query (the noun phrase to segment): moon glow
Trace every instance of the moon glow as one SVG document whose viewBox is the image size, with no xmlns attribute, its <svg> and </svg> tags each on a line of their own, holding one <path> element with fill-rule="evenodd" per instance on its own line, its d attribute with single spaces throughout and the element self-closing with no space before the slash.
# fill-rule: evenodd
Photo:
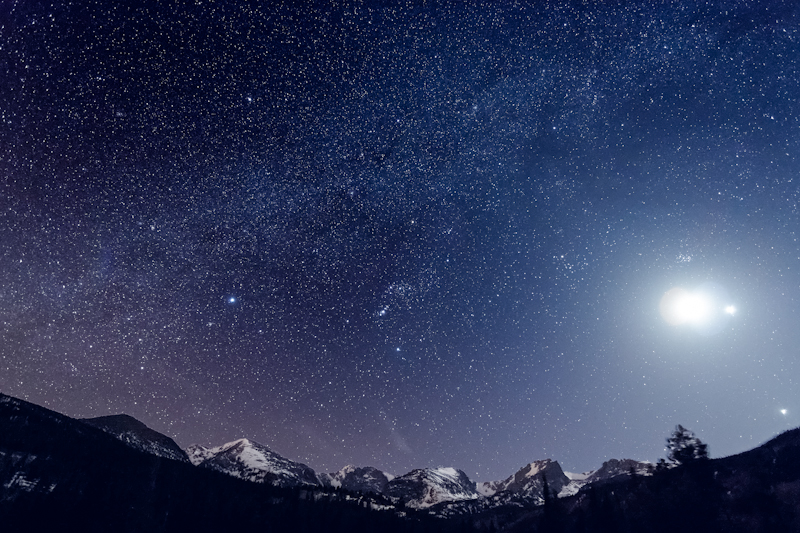
<svg viewBox="0 0 800 533">
<path fill-rule="evenodd" d="M 710 335 L 718 332 L 735 313 L 736 309 L 730 302 L 726 291 L 716 284 L 706 283 L 691 291 L 680 287 L 672 288 L 663 295 L 659 304 L 660 314 L 667 323 L 674 326 L 687 325 L 692 327 L 705 335 Z"/>
</svg>

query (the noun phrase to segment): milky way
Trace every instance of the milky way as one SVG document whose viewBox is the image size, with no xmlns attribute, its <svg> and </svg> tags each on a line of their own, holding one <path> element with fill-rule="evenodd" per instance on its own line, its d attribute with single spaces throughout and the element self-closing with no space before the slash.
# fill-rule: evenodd
<svg viewBox="0 0 800 533">
<path fill-rule="evenodd" d="M 715 456 L 737 453 L 798 424 L 800 256 L 798 249 L 800 182 L 800 9 L 792 2 L 634 2 L 615 7 L 576 2 L 487 3 L 341 2 L 298 6 L 227 2 L 2 2 L 0 15 L 0 390 L 76 417 L 127 412 L 182 444 L 218 445 L 244 436 L 322 471 L 367 464 L 398 474 L 423 466 L 455 466 L 478 480 L 502 478 L 535 459 L 554 458 L 567 470 L 589 470 L 612 456 L 657 461 L 675 423 L 693 429 Z M 690 290 L 705 283 L 723 288 L 733 312 L 713 334 L 660 318 L 659 301 L 675 286 Z"/>
</svg>

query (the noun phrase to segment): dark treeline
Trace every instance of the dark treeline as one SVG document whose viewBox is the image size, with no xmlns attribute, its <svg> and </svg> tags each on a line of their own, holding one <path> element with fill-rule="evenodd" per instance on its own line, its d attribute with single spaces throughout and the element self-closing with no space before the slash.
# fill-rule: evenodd
<svg viewBox="0 0 800 533">
<path fill-rule="evenodd" d="M 745 533 L 800 532 L 800 428 L 787 432 L 753 450 L 727 458 L 689 462 L 670 469 L 660 468 L 650 476 L 633 475 L 622 481 L 590 486 L 574 497 L 562 499 L 547 497 L 541 509 L 504 528 L 514 532 L 551 533 L 672 533 L 676 531 L 695 532 Z"/>
</svg>

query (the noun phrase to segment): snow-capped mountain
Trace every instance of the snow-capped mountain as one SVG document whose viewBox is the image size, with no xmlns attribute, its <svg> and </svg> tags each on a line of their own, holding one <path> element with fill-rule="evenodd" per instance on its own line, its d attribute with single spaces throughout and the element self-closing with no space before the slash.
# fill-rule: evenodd
<svg viewBox="0 0 800 533">
<path fill-rule="evenodd" d="M 216 470 L 242 479 L 284 487 L 301 486 L 319 486 L 319 481 L 314 470 L 304 464 L 292 461 L 281 456 L 264 446 L 247 439 L 240 439 L 212 449 L 197 445 L 189 447 L 189 456 L 192 463 L 201 467 Z"/>
<path fill-rule="evenodd" d="M 526 501 L 537 505 L 544 501 L 543 494 L 545 478 L 551 492 L 559 497 L 572 496 L 588 485 L 594 483 L 605 483 L 617 477 L 630 475 L 631 470 L 639 475 L 651 475 L 652 464 L 628 459 L 607 461 L 597 470 L 581 474 L 565 473 L 557 461 L 549 459 L 535 461 L 524 466 L 511 476 L 503 480 L 475 483 L 462 471 L 453 468 L 417 469 L 397 478 L 373 467 L 346 466 L 337 472 L 316 474 L 309 466 L 282 457 L 264 446 L 247 439 L 241 439 L 215 448 L 193 445 L 186 449 L 189 460 L 195 465 L 213 469 L 243 479 L 285 487 L 298 486 L 315 486 L 341 488 L 350 491 L 385 495 L 401 506 L 418 509 L 428 509 L 435 506 L 441 507 L 430 511 L 444 516 L 463 514 L 505 505 L 512 501 Z"/>
<path fill-rule="evenodd" d="M 586 481 L 592 483 L 606 481 L 621 475 L 629 476 L 632 472 L 638 475 L 651 475 L 654 467 L 653 463 L 639 461 L 631 459 L 623 459 L 621 460 L 613 459 L 604 462 L 600 468 L 589 475 Z"/>
<path fill-rule="evenodd" d="M 419 509 L 424 509 L 443 502 L 447 502 L 479 499 L 480 495 L 476 490 L 475 485 L 463 471 L 452 468 L 441 468 L 431 469 L 417 469 L 407 474 L 392 479 L 387 485 L 384 494 L 399 503 L 407 507 Z"/>
<path fill-rule="evenodd" d="M 159 456 L 184 462 L 190 462 L 187 454 L 169 437 L 149 428 L 143 423 L 128 415 L 122 414 L 82 419 L 84 423 L 98 428 L 116 437 L 133 448 Z"/>
<path fill-rule="evenodd" d="M 453 516 L 483 511 L 515 502 L 543 503 L 545 478 L 551 492 L 559 497 L 576 495 L 584 487 L 593 483 L 605 483 L 617 477 L 630 475 L 632 471 L 639 475 L 651 475 L 652 464 L 628 459 L 607 461 L 597 470 L 581 474 L 565 473 L 557 461 L 546 459 L 532 462 L 522 467 L 514 474 L 503 480 L 475 483 L 463 472 L 454 468 L 416 469 L 398 478 L 372 467 L 345 466 L 337 472 L 316 474 L 309 466 L 282 457 L 264 446 L 247 439 L 240 439 L 215 448 L 193 445 L 187 448 L 186 452 L 192 464 L 216 470 L 242 479 L 284 487 L 301 486 L 314 486 L 340 488 L 355 492 L 372 493 L 386 496 L 400 506 L 417 509 L 428 509 L 436 515 Z"/>
<path fill-rule="evenodd" d="M 222 447 L 214 448 L 209 448 L 199 444 L 195 444 L 187 447 L 185 451 L 191 463 L 196 466 L 200 464 L 207 459 L 215 455 L 215 451 L 213 451 Z"/>
<path fill-rule="evenodd" d="M 598 470 L 580 474 L 566 474 L 557 461 L 546 459 L 529 463 L 504 480 L 475 483 L 462 471 L 452 468 L 418 469 L 397 478 L 373 467 L 346 466 L 337 472 L 316 474 L 309 466 L 286 459 L 257 443 L 244 438 L 215 448 L 193 445 L 186 449 L 190 462 L 247 480 L 281 486 L 316 486 L 340 488 L 355 492 L 373 493 L 387 496 L 397 504 L 408 508 L 429 509 L 436 514 L 449 516 L 489 509 L 521 501 L 542 504 L 545 479 L 551 492 L 562 498 L 576 494 L 585 486 L 592 483 L 604 483 L 616 477 L 628 475 L 633 471 L 640 475 L 650 475 L 652 464 L 627 459 L 606 461 Z"/>
<path fill-rule="evenodd" d="M 604 462 L 602 466 L 596 470 L 580 474 L 568 473 L 569 483 L 560 490 L 559 497 L 564 497 L 571 496 L 578 493 L 585 486 L 591 484 L 601 484 L 622 476 L 630 476 L 632 472 L 638 475 L 648 476 L 652 474 L 654 466 L 652 463 L 639 461 L 631 459 L 611 459 Z"/>
<path fill-rule="evenodd" d="M 318 475 L 321 485 L 328 487 L 341 488 L 355 492 L 370 492 L 380 494 L 384 492 L 390 480 L 394 479 L 394 476 L 372 467 L 357 467 L 349 465 L 334 473 L 322 473 Z"/>
<path fill-rule="evenodd" d="M 513 475 L 504 480 L 479 483 L 476 488 L 480 494 L 489 497 L 503 492 L 524 497 L 542 498 L 545 477 L 547 481 L 549 490 L 557 494 L 570 482 L 569 478 L 565 475 L 558 462 L 546 459 L 532 462 L 521 468 Z"/>
</svg>

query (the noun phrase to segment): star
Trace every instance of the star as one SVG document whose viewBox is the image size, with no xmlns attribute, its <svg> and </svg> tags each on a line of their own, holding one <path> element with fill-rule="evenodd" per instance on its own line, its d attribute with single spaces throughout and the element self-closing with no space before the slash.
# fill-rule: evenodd
<svg viewBox="0 0 800 533">
<path fill-rule="evenodd" d="M 302 410 L 307 435 L 323 435 L 333 426 L 346 438 L 381 409 L 397 406 L 398 430 L 420 443 L 434 430 L 459 447 L 456 467 L 503 479 L 549 444 L 569 469 L 592 470 L 624 449 L 573 437 L 623 429 L 619 420 L 636 418 L 635 437 L 610 436 L 640 458 L 658 459 L 664 417 L 676 409 L 723 454 L 739 453 L 734 435 L 772 436 L 776 414 L 793 421 L 777 400 L 791 398 L 800 376 L 794 353 L 798 333 L 791 323 L 800 284 L 793 219 L 800 194 L 797 186 L 799 130 L 790 126 L 800 105 L 800 89 L 790 76 L 800 58 L 792 36 L 774 28 L 794 26 L 790 9 L 768 14 L 764 5 L 733 7 L 727 17 L 712 16 L 715 9 L 662 6 L 640 12 L 635 3 L 589 4 L 567 29 L 589 47 L 553 37 L 566 16 L 532 3 L 489 2 L 483 15 L 460 2 L 431 14 L 460 24 L 419 25 L 415 12 L 385 8 L 349 14 L 340 28 L 316 8 L 299 18 L 293 2 L 263 2 L 247 11 L 248 31 L 240 33 L 224 11 L 208 6 L 156 7 L 136 15 L 104 1 L 91 3 L 102 24 L 81 30 L 70 23 L 83 15 L 78 3 L 62 3 L 65 16 L 53 18 L 37 3 L 20 3 L 4 32 L 21 54 L 13 75 L 0 77 L 0 146 L 6 146 L 0 195 L 4 261 L 0 274 L 0 389 L 70 413 L 127 412 L 138 399 L 140 415 L 175 423 L 180 444 L 228 442 L 239 435 L 270 440 L 292 457 L 314 456 L 313 468 L 338 471 L 343 452 L 316 439 L 295 439 L 285 423 Z M 386 429 L 377 426 L 348 451 L 347 461 L 403 472 L 442 460 L 434 446 L 397 457 Z M 169 25 L 182 28 L 173 40 L 189 53 L 169 54 L 150 38 Z M 753 398 L 730 384 L 752 382 L 771 393 Z M 242 365 L 236 379 L 219 379 L 222 360 Z M 131 349 L 143 357 L 135 387 L 129 381 Z M 507 21 L 502 40 L 481 38 L 497 20 Z M 310 63 L 285 48 L 286 41 L 301 50 L 321 50 Z M 218 44 L 212 55 L 195 49 L 206 37 Z M 468 435 L 509 436 L 477 446 Z M 741 79 L 761 80 L 765 91 L 747 91 Z M 116 46 L 84 51 L 83 38 Z M 131 71 L 125 61 L 143 49 L 148 52 Z M 342 409 L 318 410 L 319 402 L 343 405 Z M 618 20 L 630 20 L 630 31 L 617 32 Z M 452 37 L 454 54 L 437 52 Z M 622 365 L 647 356 L 647 366 Z M 525 438 L 535 417 L 535 441 Z M 406 53 L 409 33 L 419 45 Z M 162 395 L 181 399 L 160 407 Z M 242 409 L 255 401 L 270 409 Z"/>
</svg>

